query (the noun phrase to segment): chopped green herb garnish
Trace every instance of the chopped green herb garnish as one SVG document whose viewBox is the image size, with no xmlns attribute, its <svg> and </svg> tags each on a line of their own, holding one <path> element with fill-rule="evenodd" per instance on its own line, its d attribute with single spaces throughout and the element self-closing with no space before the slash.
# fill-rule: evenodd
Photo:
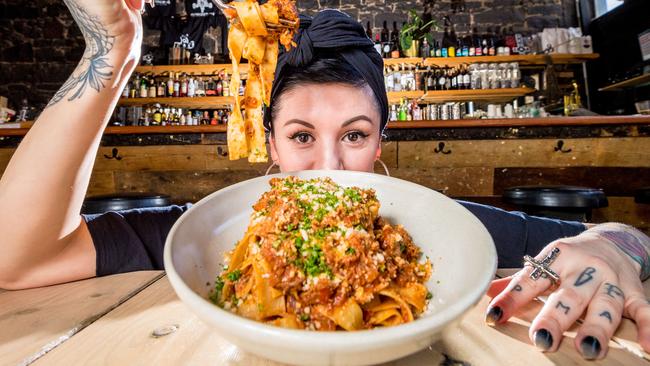
<svg viewBox="0 0 650 366">
<path fill-rule="evenodd" d="M 311 317 L 307 314 L 304 314 L 304 313 L 300 315 L 300 320 L 304 322 L 304 321 L 308 321 L 310 318 Z"/>
<path fill-rule="evenodd" d="M 406 249 L 406 246 L 404 242 L 402 241 L 399 242 L 400 248 L 400 253 L 404 253 Z"/>
<path fill-rule="evenodd" d="M 426 295 L 426 299 L 428 300 L 432 299 L 433 295 L 429 290 Z"/>
<path fill-rule="evenodd" d="M 355 248 L 351 247 L 350 247 L 346 250 L 346 254 L 350 255 L 354 255 L 356 252 Z"/>
<path fill-rule="evenodd" d="M 224 284 L 224 282 L 220 275 L 218 276 L 215 281 L 215 285 L 213 290 L 211 293 L 209 298 L 214 305 L 222 306 L 220 299 Z"/>
<path fill-rule="evenodd" d="M 229 281 L 234 282 L 238 280 L 241 276 L 242 275 L 240 270 L 235 270 L 235 271 L 228 273 L 226 276 Z"/>
<path fill-rule="evenodd" d="M 361 200 L 361 196 L 355 189 L 351 188 L 346 188 L 344 191 L 345 195 L 350 198 L 353 202 L 358 202 Z"/>
</svg>

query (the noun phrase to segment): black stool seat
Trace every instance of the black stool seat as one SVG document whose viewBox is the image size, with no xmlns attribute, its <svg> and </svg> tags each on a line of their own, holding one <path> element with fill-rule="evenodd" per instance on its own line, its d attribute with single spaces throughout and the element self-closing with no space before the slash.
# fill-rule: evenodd
<svg viewBox="0 0 650 366">
<path fill-rule="evenodd" d="M 118 211 L 138 208 L 159 207 L 171 205 L 170 196 L 154 193 L 125 193 L 121 194 L 116 194 L 95 196 L 86 198 L 82 206 L 82 214 L 99 214 L 111 211 Z"/>
<path fill-rule="evenodd" d="M 608 207 L 608 202 L 607 198 L 602 190 L 584 187 L 566 186 L 522 186 L 520 187 L 512 187 L 505 190 L 503 196 L 503 201 L 512 204 L 519 206 L 527 213 L 540 216 L 577 221 L 588 221 L 591 217 L 591 210 L 595 208 Z"/>
<path fill-rule="evenodd" d="M 635 202 L 638 203 L 650 204 L 650 187 L 643 187 L 645 188 L 638 189 L 635 194 Z"/>
</svg>

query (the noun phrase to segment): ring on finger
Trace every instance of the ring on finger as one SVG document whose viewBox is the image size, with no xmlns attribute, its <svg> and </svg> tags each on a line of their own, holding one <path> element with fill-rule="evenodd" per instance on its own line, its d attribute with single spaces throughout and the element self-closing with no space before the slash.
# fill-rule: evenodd
<svg viewBox="0 0 650 366">
<path fill-rule="evenodd" d="M 540 278 L 548 278 L 551 282 L 551 287 L 555 287 L 559 285 L 560 279 L 559 275 L 550 268 L 550 265 L 553 263 L 560 253 L 560 248 L 554 248 L 546 257 L 539 261 L 529 256 L 528 255 L 524 256 L 524 265 L 532 267 L 533 269 L 529 276 L 533 280 L 537 280 Z"/>
</svg>

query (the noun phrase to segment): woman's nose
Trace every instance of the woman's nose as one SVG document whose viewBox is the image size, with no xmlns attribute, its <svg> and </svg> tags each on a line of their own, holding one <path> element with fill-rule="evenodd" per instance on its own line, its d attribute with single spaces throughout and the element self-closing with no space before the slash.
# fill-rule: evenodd
<svg viewBox="0 0 650 366">
<path fill-rule="evenodd" d="M 321 153 L 317 163 L 315 169 L 322 170 L 340 170 L 344 169 L 342 157 L 340 156 L 340 152 L 335 144 L 331 144 L 335 146 L 330 146 L 324 147 Z"/>
</svg>

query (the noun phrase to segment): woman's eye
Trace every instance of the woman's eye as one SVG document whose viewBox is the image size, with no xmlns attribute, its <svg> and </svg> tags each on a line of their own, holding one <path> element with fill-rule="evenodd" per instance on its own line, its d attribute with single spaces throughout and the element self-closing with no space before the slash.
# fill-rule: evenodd
<svg viewBox="0 0 650 366">
<path fill-rule="evenodd" d="M 303 133 L 297 133 L 290 137 L 293 140 L 301 144 L 305 144 L 310 143 L 313 139 L 313 138 L 310 134 L 302 132 Z"/>
<path fill-rule="evenodd" d="M 357 131 L 347 133 L 344 137 L 344 141 L 345 140 L 348 142 L 355 143 L 359 142 L 365 138 L 367 137 L 367 135 L 361 132 Z"/>
</svg>

